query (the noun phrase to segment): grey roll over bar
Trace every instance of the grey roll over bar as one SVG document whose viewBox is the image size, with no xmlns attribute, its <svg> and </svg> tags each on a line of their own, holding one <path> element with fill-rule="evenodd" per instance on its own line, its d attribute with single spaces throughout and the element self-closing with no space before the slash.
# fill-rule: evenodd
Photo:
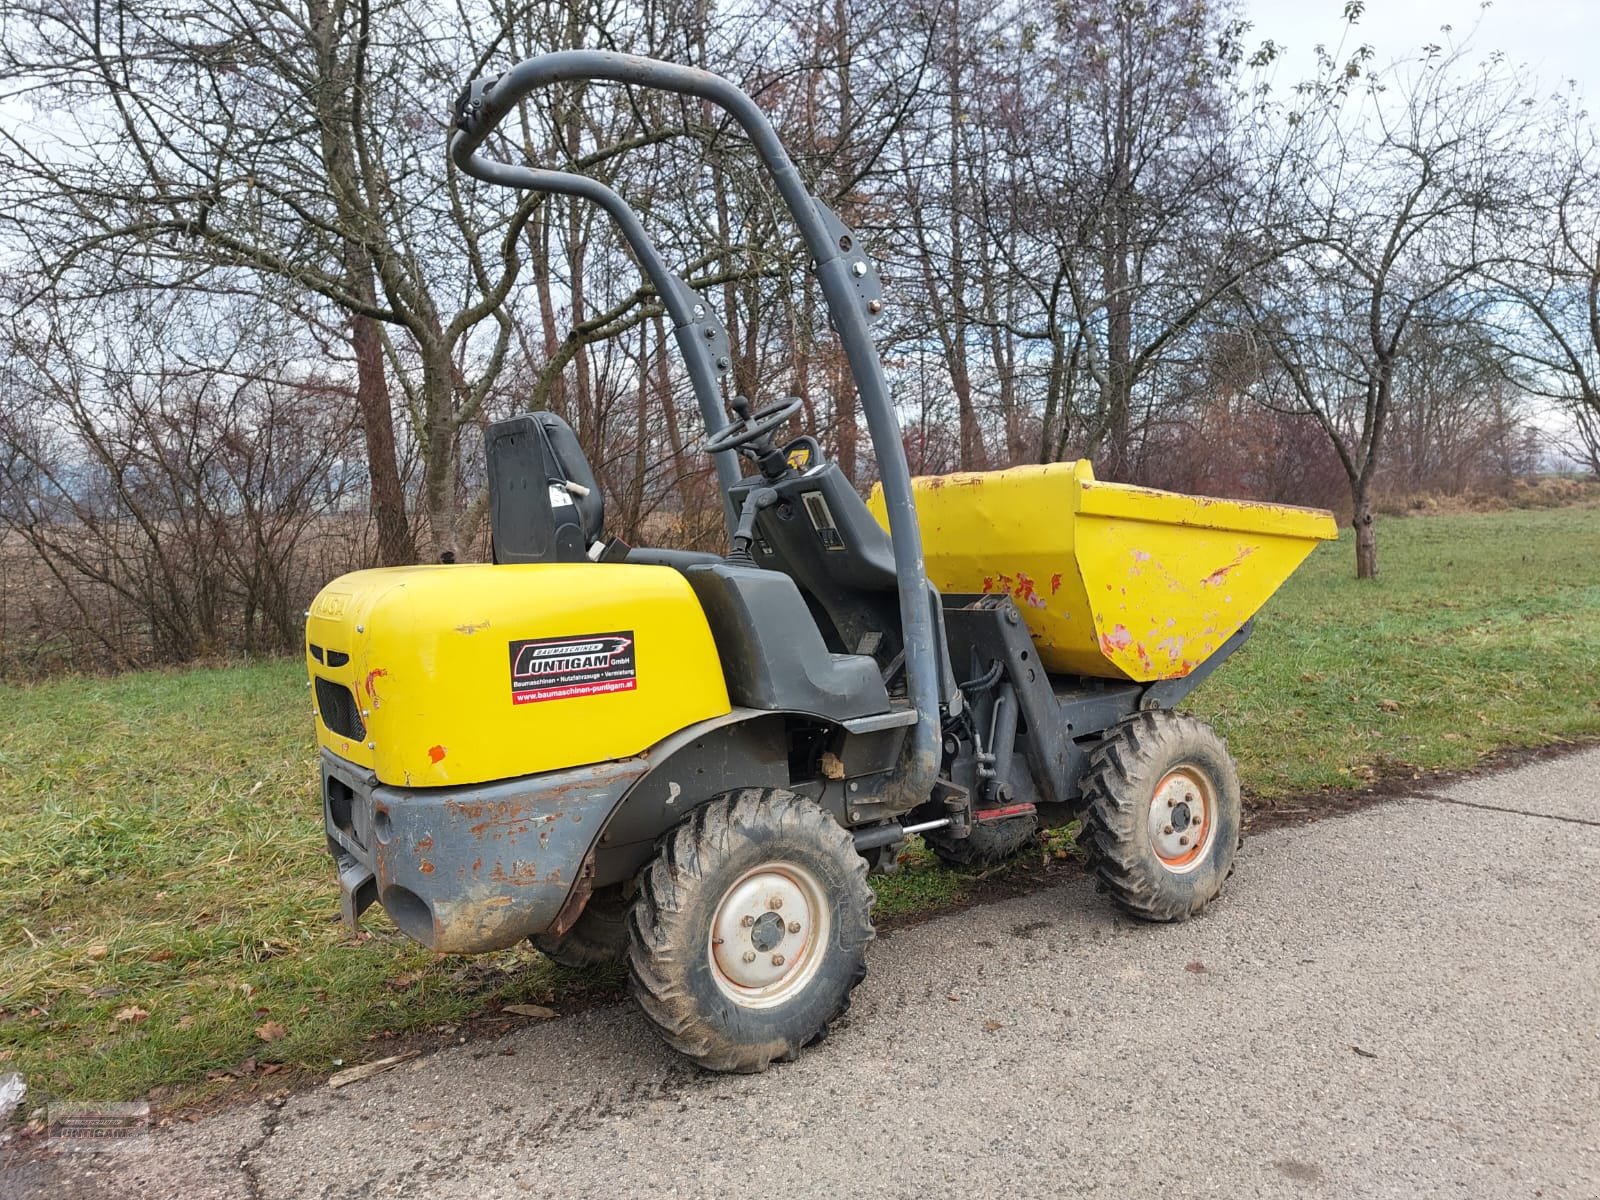
<svg viewBox="0 0 1600 1200">
<path fill-rule="evenodd" d="M 668 309 L 709 433 L 726 423 L 716 382 L 721 371 L 704 322 L 711 309 L 667 269 L 631 208 L 611 188 L 585 176 L 489 161 L 475 153 L 498 122 L 535 89 L 562 82 L 597 81 L 640 86 L 707 99 L 729 113 L 744 128 L 807 245 L 827 308 L 846 355 L 867 422 L 881 476 L 898 583 L 908 697 L 919 716 L 907 742 L 902 771 L 891 785 L 897 807 L 922 803 L 932 790 L 939 764 L 939 692 L 934 620 L 908 466 L 882 367 L 868 330 L 868 317 L 879 310 L 877 273 L 850 230 L 809 192 L 762 109 L 734 83 L 709 72 L 642 57 L 599 51 L 569 50 L 526 59 L 499 76 L 475 80 L 459 96 L 449 154 L 456 167 L 472 177 L 510 187 L 557 192 L 583 197 L 601 205 L 617 222 Z M 724 494 L 736 468 L 730 453 L 716 456 Z M 726 336 L 723 332 L 721 361 L 726 364 Z"/>
</svg>

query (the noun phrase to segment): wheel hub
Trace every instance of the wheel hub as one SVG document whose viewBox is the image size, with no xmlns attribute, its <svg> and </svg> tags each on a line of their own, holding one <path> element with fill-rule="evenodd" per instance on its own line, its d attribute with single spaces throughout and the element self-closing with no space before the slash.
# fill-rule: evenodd
<svg viewBox="0 0 1600 1200">
<path fill-rule="evenodd" d="M 1148 831 L 1151 845 L 1162 865 L 1175 873 L 1184 873 L 1198 866 L 1214 840 L 1215 806 L 1208 780 L 1198 769 L 1184 765 L 1169 772 L 1157 786 L 1151 800 L 1148 819 Z"/>
<path fill-rule="evenodd" d="M 757 952 L 767 952 L 775 949 L 783 939 L 785 932 L 784 922 L 776 913 L 770 911 L 756 918 L 750 933 L 751 942 Z"/>
<path fill-rule="evenodd" d="M 727 890 L 717 907 L 710 932 L 709 955 L 713 978 L 722 992 L 743 1007 L 760 1008 L 779 1004 L 804 987 L 817 969 L 826 942 L 829 911 L 821 884 L 807 869 L 791 863 L 773 863 L 748 871 Z"/>
</svg>

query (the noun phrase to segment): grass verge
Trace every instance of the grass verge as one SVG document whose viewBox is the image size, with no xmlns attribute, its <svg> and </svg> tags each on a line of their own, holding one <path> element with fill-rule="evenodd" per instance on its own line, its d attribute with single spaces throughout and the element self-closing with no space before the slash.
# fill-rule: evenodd
<svg viewBox="0 0 1600 1200">
<path fill-rule="evenodd" d="M 394 1036 L 449 1036 L 460 1022 L 510 1004 L 615 993 L 619 974 L 562 972 L 528 949 L 473 959 L 437 959 L 403 938 L 379 915 L 356 937 L 337 924 L 337 894 L 322 843 L 306 694 L 298 663 L 59 681 L 0 694 L 0 1072 L 22 1070 L 36 1096 L 193 1101 L 213 1090 L 313 1073 L 384 1052 L 368 1045 Z M 1398 773 L 1469 767 L 1494 751 L 1600 737 L 1600 511 L 1590 507 L 1438 516 L 1386 522 L 1381 533 L 1384 577 L 1373 584 L 1354 581 L 1348 544 L 1323 546 L 1269 606 L 1251 643 L 1196 694 L 1192 708 L 1229 736 L 1252 805 L 1267 808 Z M 947 871 L 921 851 L 899 875 L 878 881 L 880 917 L 908 918 L 969 900 L 985 885 L 980 873 Z M 1048 857 L 1067 853 L 1060 838 L 1045 844 Z"/>
</svg>

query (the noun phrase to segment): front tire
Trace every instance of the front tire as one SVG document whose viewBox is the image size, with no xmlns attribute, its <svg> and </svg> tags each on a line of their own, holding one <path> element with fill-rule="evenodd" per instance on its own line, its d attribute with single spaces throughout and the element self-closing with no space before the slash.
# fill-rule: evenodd
<svg viewBox="0 0 1600 1200">
<path fill-rule="evenodd" d="M 848 833 L 814 802 L 779 789 L 746 789 L 706 803 L 667 835 L 659 852 L 639 876 L 639 897 L 629 916 L 629 962 L 634 996 L 667 1043 L 709 1071 L 762 1072 L 773 1061 L 791 1061 L 847 1009 L 851 992 L 865 974 L 865 946 L 874 936 L 867 868 Z"/>
<path fill-rule="evenodd" d="M 1113 727 L 1090 754 L 1082 788 L 1085 807 L 1082 843 L 1102 888 L 1123 911 L 1150 921 L 1182 921 L 1203 909 L 1218 893 L 1231 871 L 1240 840 L 1242 814 L 1237 768 L 1222 738 L 1206 724 L 1185 714 L 1157 710 L 1138 713 Z"/>
</svg>

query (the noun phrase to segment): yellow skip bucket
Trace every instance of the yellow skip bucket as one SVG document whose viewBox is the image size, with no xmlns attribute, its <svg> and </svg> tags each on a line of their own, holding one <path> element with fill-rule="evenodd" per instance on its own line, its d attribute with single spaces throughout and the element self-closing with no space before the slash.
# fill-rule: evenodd
<svg viewBox="0 0 1600 1200">
<path fill-rule="evenodd" d="M 1193 496 L 1095 480 L 1089 461 L 917 478 L 913 482 L 929 579 L 944 593 L 1009 593 L 1026 620 L 1047 671 L 1146 681 L 1186 676 L 1240 628 L 1296 569 L 1318 542 L 1338 536 L 1333 516 L 1325 510 Z M 880 487 L 874 489 L 868 503 L 879 523 L 886 523 Z"/>
</svg>

